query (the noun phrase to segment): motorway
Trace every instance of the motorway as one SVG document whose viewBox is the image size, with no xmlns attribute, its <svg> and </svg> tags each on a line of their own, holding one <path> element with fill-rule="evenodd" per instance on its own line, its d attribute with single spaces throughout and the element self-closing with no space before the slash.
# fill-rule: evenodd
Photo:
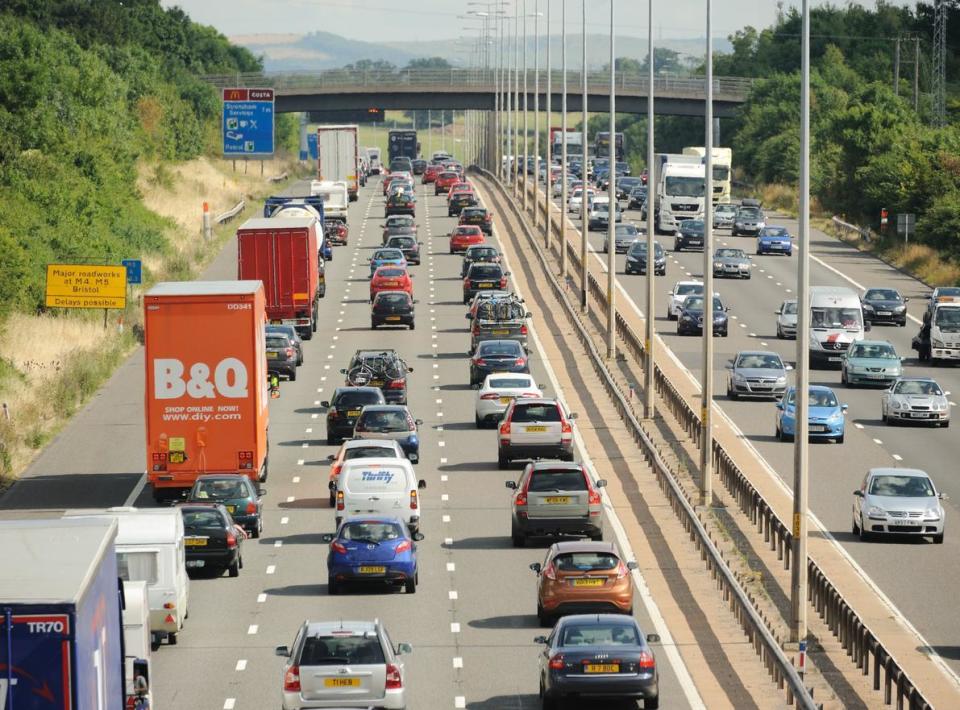
<svg viewBox="0 0 960 710">
<path fill-rule="evenodd" d="M 813 514 L 899 609 L 954 672 L 960 672 L 960 616 L 955 613 L 954 587 L 960 582 L 960 541 L 953 528 L 960 516 L 960 479 L 955 478 L 950 463 L 960 452 L 955 429 L 884 425 L 880 418 L 880 390 L 847 388 L 840 384 L 839 370 L 812 370 L 811 383 L 832 386 L 841 402 L 849 403 L 845 444 L 817 443 L 810 446 L 810 503 Z M 731 309 L 729 338 L 715 338 L 714 391 L 717 403 L 789 487 L 793 484 L 793 445 L 775 440 L 775 404 L 761 400 L 733 401 L 726 397 L 727 363 L 740 350 L 773 350 L 790 363 L 796 363 L 796 341 L 777 340 L 775 311 L 783 300 L 796 297 L 797 244 L 792 258 L 778 255 L 755 256 L 755 239 L 716 230 L 714 247 L 739 247 L 754 258 L 752 280 L 714 279 L 715 290 Z M 862 543 L 851 532 L 852 491 L 859 486 L 868 468 L 880 466 L 914 467 L 926 470 L 951 500 L 946 501 L 947 533 L 943 546 L 920 539 L 901 539 Z M 910 346 L 927 302 L 928 287 L 878 260 L 816 230 L 811 230 L 811 285 L 846 286 L 859 293 L 870 287 L 894 287 L 911 299 L 907 310 L 913 318 L 905 328 L 877 324 L 866 338 L 890 341 L 903 358 L 905 375 L 933 375 L 945 391 L 952 392 L 951 406 L 960 400 L 960 369 L 920 364 Z M 703 278 L 703 252 L 673 252 L 673 236 L 657 236 L 668 255 L 667 275 L 658 277 L 655 296 L 656 328 L 661 337 L 698 382 L 702 380 L 701 338 L 676 335 L 676 322 L 666 319 L 666 296 L 676 280 Z M 625 255 L 617 255 L 617 279 L 627 295 L 641 311 L 646 303 L 645 276 L 624 274 Z M 608 256 L 602 253 L 603 232 L 592 232 L 587 241 L 605 265 Z M 773 218 L 768 223 L 786 226 L 796 236 L 797 221 Z M 638 211 L 627 211 L 623 219 L 641 225 Z"/>
<path fill-rule="evenodd" d="M 265 708 L 279 705 L 282 660 L 273 654 L 274 646 L 290 643 L 302 619 L 381 618 L 395 642 L 412 642 L 415 651 L 406 658 L 410 708 L 533 708 L 537 703 L 537 659 L 534 578 L 527 565 L 542 560 L 544 548 L 513 549 L 509 539 L 509 496 L 502 483 L 519 471 L 497 471 L 494 430 L 476 431 L 473 421 L 474 391 L 467 386 L 467 334 L 463 317 L 458 256 L 448 256 L 446 236 L 455 220 L 447 217 L 444 198 L 422 195 L 419 216 L 425 263 L 413 268 L 419 327 L 414 331 L 370 332 L 366 260 L 379 243 L 383 199 L 375 182 L 350 207 L 350 246 L 339 248 L 327 270 L 328 293 L 321 302 L 320 336 L 305 343 L 305 361 L 296 383 L 282 383 L 280 399 L 271 401 L 271 475 L 266 484 L 264 536 L 246 543 L 240 577 L 192 580 L 189 616 L 177 647 L 162 646 L 154 655 L 153 688 L 159 708 Z M 323 533 L 333 531 L 333 515 L 327 504 L 327 456 L 336 449 L 325 444 L 324 412 L 319 406 L 343 379 L 338 372 L 356 348 L 395 347 L 412 367 L 409 402 L 413 414 L 423 420 L 419 477 L 426 478 L 418 595 L 374 591 L 327 596 Z M 141 488 L 144 455 L 143 396 L 143 350 L 137 352 L 42 454 L 0 503 L 3 510 L 124 505 L 153 506 L 149 491 Z M 660 695 L 671 709 L 690 706 L 665 653 L 659 654 Z M 235 276 L 236 249 L 231 241 L 203 277 L 227 280 Z M 531 371 L 550 395 L 557 392 L 539 351 L 531 350 Z M 653 627 L 638 596 L 634 612 L 645 630 Z"/>
</svg>

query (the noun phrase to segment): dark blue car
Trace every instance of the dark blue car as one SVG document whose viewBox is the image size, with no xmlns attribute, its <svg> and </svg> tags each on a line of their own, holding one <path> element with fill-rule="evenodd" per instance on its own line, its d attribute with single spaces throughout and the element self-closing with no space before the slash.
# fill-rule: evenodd
<svg viewBox="0 0 960 710">
<path fill-rule="evenodd" d="M 328 576 L 328 590 L 331 595 L 338 594 L 348 584 L 360 583 L 403 586 L 407 593 L 415 593 L 418 582 L 417 541 L 424 539 L 421 533 L 410 534 L 406 524 L 398 518 L 387 516 L 353 516 L 345 519 L 335 535 L 324 536 L 324 540 L 331 543 L 327 560 Z"/>
<path fill-rule="evenodd" d="M 783 227 L 765 227 L 759 231 L 757 238 L 756 249 L 756 255 L 769 254 L 784 254 L 787 256 L 792 256 L 792 244 L 791 237 L 787 229 Z"/>
</svg>

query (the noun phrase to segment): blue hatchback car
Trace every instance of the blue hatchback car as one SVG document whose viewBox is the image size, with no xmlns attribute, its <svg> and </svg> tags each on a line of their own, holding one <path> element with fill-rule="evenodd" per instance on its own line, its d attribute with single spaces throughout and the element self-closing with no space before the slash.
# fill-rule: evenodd
<svg viewBox="0 0 960 710">
<path fill-rule="evenodd" d="M 830 388 L 822 386 L 810 386 L 808 390 L 809 394 L 809 403 L 808 418 L 810 439 L 833 439 L 836 443 L 843 444 L 845 429 L 845 414 L 849 405 L 840 404 L 835 394 Z M 796 388 L 791 386 L 776 405 L 776 438 L 781 441 L 793 440 L 796 428 L 795 402 Z"/>
<path fill-rule="evenodd" d="M 418 582 L 417 541 L 424 539 L 419 532 L 411 535 L 405 523 L 398 518 L 387 516 L 350 516 L 343 521 L 335 535 L 324 535 L 324 541 L 331 543 L 327 560 L 329 594 L 336 595 L 348 584 L 359 583 L 402 586 L 407 593 L 415 593 Z"/>
<path fill-rule="evenodd" d="M 761 229 L 757 236 L 756 251 L 756 255 L 769 254 L 784 254 L 787 256 L 792 256 L 792 242 L 790 234 L 786 228 L 772 226 Z"/>
<path fill-rule="evenodd" d="M 377 269 L 382 266 L 389 265 L 400 266 L 406 268 L 408 264 L 402 250 L 398 248 L 381 248 L 376 250 L 373 256 L 370 260 L 370 278 L 372 278 Z"/>
</svg>

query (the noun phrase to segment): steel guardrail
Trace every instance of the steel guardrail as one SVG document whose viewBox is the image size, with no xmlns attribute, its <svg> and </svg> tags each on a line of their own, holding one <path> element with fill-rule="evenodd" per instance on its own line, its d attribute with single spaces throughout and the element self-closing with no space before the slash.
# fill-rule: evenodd
<svg viewBox="0 0 960 710">
<path fill-rule="evenodd" d="M 884 704 L 896 703 L 898 710 L 903 709 L 905 700 L 911 710 L 932 710 L 932 706 L 889 652 L 840 593 L 825 572 L 808 556 L 807 598 L 864 677 L 871 674 L 870 656 L 873 656 L 872 687 L 877 692 L 883 688 Z M 741 510 L 764 536 L 764 540 L 783 562 L 785 571 L 791 566 L 792 534 L 791 530 L 718 442 L 714 440 L 712 450 L 714 469 L 728 491 L 736 500 Z M 655 390 L 686 433 L 699 449 L 701 444 L 701 420 L 698 412 L 690 406 L 658 365 L 654 367 Z M 616 333 L 643 364 L 645 351 L 643 338 L 637 335 L 618 311 L 616 322 Z M 563 243 L 568 249 L 567 255 L 579 272 L 582 267 L 578 250 L 563 238 L 562 228 L 557 219 L 551 221 L 556 238 L 551 240 L 552 245 Z M 604 315 L 607 308 L 606 291 L 588 271 L 588 289 Z M 483 174 L 489 177 L 507 195 L 509 204 L 518 209 L 499 179 L 484 169 Z M 531 200 L 533 206 L 542 209 L 537 200 Z M 525 179 L 521 176 L 524 188 L 530 191 Z"/>
<path fill-rule="evenodd" d="M 848 237 L 852 233 L 857 233 L 861 238 L 869 243 L 873 240 L 875 236 L 872 230 L 868 228 L 863 228 L 853 224 L 844 221 L 839 216 L 833 215 L 831 222 L 838 235 L 844 238 Z"/>
<path fill-rule="evenodd" d="M 499 191 L 503 199 L 520 223 L 547 276 L 546 280 L 557 298 L 563 305 L 581 343 L 588 350 L 593 369 L 601 379 L 620 416 L 627 424 L 635 442 L 640 448 L 657 477 L 661 491 L 667 496 L 675 513 L 706 564 L 725 600 L 778 688 L 787 692 L 787 702 L 809 710 L 816 710 L 817 706 L 792 663 L 766 625 L 716 547 L 679 484 L 634 415 L 622 391 L 612 377 L 590 336 L 553 272 L 541 247 L 531 233 L 524 215 L 500 182 L 486 170 L 476 169 Z"/>
<path fill-rule="evenodd" d="M 239 215 L 245 209 L 245 200 L 241 199 L 236 205 L 228 210 L 216 216 L 214 220 L 217 224 L 222 224 Z"/>
</svg>

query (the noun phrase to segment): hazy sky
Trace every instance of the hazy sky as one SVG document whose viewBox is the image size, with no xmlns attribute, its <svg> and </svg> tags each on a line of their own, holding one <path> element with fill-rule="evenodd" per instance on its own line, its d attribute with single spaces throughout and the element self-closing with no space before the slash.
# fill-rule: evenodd
<svg viewBox="0 0 960 710">
<path fill-rule="evenodd" d="M 433 38 L 450 39 L 469 32 L 461 29 L 468 25 L 479 25 L 479 19 L 457 19 L 469 9 L 483 10 L 482 6 L 493 4 L 487 0 L 468 4 L 468 0 L 161 0 L 164 6 L 180 5 L 195 21 L 212 25 L 227 35 L 263 33 L 303 33 L 321 30 L 360 40 L 375 41 L 424 41 Z M 725 36 L 746 25 L 765 27 L 773 22 L 778 4 L 775 0 L 713 0 L 714 36 Z M 705 36 L 703 14 L 704 0 L 658 0 L 654 6 L 656 31 L 666 38 L 688 38 Z M 647 32 L 647 3 L 642 0 L 616 0 L 617 34 L 643 37 Z M 605 0 L 585 0 L 588 4 L 588 32 L 603 32 L 609 29 L 609 2 Z M 580 27 L 581 1 L 567 0 L 568 29 Z M 555 33 L 559 34 L 561 0 L 552 0 L 551 23 Z M 540 12 L 545 10 L 547 0 L 525 0 L 528 13 L 533 11 L 535 2 L 539 2 Z M 892 4 L 913 5 L 913 0 L 887 0 Z M 799 6 L 799 0 L 783 0 L 784 7 Z M 872 9 L 875 5 L 875 0 L 862 0 L 859 4 Z M 825 0 L 812 0 L 814 5 L 825 4 Z M 510 4 L 521 4 L 524 0 L 510 0 Z M 835 5 L 844 5 L 844 0 L 833 0 Z"/>
</svg>

